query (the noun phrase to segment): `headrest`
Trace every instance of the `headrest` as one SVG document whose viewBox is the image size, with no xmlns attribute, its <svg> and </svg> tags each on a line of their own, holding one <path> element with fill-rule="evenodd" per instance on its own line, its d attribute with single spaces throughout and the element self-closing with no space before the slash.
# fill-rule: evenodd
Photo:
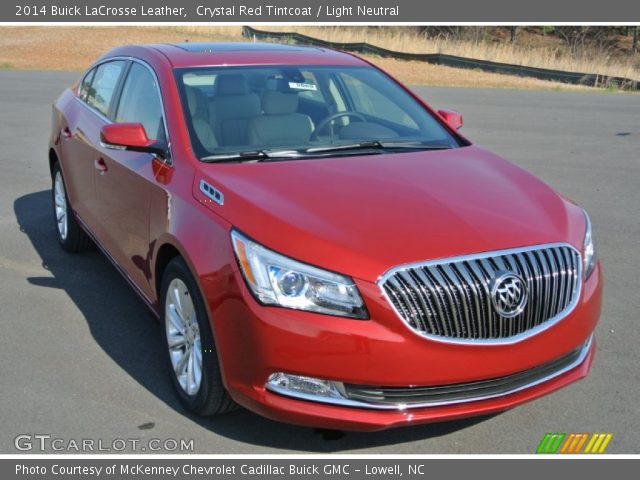
<svg viewBox="0 0 640 480">
<path fill-rule="evenodd" d="M 275 115 L 295 113 L 298 108 L 299 96 L 295 93 L 283 93 L 272 90 L 266 90 L 263 95 L 262 100 L 262 107 L 265 114 Z"/>
<path fill-rule="evenodd" d="M 229 95 L 243 95 L 249 93 L 247 81 L 245 76 L 240 74 L 223 74 L 216 77 L 215 85 L 216 95 L 226 96 Z"/>
<path fill-rule="evenodd" d="M 276 91 L 283 93 L 287 93 L 292 91 L 289 86 L 288 81 L 283 78 L 270 77 L 266 81 L 266 89 Z"/>
</svg>

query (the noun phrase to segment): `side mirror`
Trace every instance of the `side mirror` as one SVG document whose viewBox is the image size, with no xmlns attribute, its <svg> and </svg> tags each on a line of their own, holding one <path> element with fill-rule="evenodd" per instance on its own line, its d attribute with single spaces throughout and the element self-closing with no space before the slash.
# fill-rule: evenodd
<svg viewBox="0 0 640 480">
<path fill-rule="evenodd" d="M 125 150 L 150 153 L 156 155 L 162 159 L 166 159 L 168 155 L 168 147 L 165 141 L 159 140 L 153 140 L 148 138 L 145 130 L 141 123 L 116 123 L 104 125 L 101 129 L 101 142 L 107 148 L 119 150 Z"/>
<path fill-rule="evenodd" d="M 462 115 L 458 112 L 451 110 L 438 110 L 438 113 L 449 126 L 455 130 L 459 130 L 463 125 L 463 119 Z"/>
</svg>

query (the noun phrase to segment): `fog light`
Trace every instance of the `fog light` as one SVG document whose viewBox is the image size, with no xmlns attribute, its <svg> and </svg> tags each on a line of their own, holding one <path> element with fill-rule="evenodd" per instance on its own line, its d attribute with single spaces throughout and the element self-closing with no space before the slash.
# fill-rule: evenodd
<svg viewBox="0 0 640 480">
<path fill-rule="evenodd" d="M 308 377 L 277 372 L 270 375 L 267 380 L 266 384 L 266 388 L 280 394 L 311 399 L 324 398 L 345 399 L 343 383 L 339 382 Z"/>
</svg>

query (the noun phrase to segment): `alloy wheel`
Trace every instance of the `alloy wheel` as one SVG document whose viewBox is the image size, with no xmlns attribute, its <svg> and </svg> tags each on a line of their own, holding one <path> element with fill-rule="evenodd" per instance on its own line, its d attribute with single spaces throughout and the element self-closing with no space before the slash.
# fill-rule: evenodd
<svg viewBox="0 0 640 480">
<path fill-rule="evenodd" d="M 198 392 L 202 381 L 202 350 L 200 332 L 195 309 L 191 296 L 185 283 L 178 278 L 174 278 L 170 283 L 166 293 L 165 306 L 165 316 L 167 341 L 171 363 L 178 383 L 187 395 L 192 396 Z"/>
<path fill-rule="evenodd" d="M 64 183 L 60 172 L 57 171 L 54 182 L 54 192 L 55 214 L 58 232 L 62 240 L 66 240 L 68 231 L 67 214 L 67 204 Z"/>
</svg>

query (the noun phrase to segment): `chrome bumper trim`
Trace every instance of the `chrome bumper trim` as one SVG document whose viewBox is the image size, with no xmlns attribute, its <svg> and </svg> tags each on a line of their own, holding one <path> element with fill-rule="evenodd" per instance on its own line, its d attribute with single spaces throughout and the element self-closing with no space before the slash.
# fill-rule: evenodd
<svg viewBox="0 0 640 480">
<path fill-rule="evenodd" d="M 413 403 L 392 403 L 372 402 L 349 398 L 349 385 L 345 385 L 345 398 L 323 397 L 285 389 L 270 385 L 265 388 L 270 391 L 288 397 L 320 403 L 359 408 L 383 410 L 406 410 L 420 408 L 442 406 L 480 401 L 510 395 L 541 384 L 570 371 L 584 362 L 592 346 L 594 335 L 592 334 L 584 344 L 579 348 L 576 356 L 574 351 L 558 359 L 522 372 L 483 381 L 446 385 L 441 386 L 443 389 L 468 386 L 472 389 L 477 385 L 483 383 L 504 381 L 504 389 L 499 389 L 487 394 L 471 395 L 461 398 L 449 400 L 430 400 Z M 520 384 L 509 389 L 509 379 L 538 370 L 544 370 L 546 366 L 556 362 L 561 362 L 560 368 L 545 375 L 535 378 L 524 385 Z M 570 363 L 562 363 L 563 358 L 571 357 Z M 362 386 L 353 386 L 361 389 L 370 387 Z M 435 386 L 425 388 L 439 388 Z"/>
</svg>

